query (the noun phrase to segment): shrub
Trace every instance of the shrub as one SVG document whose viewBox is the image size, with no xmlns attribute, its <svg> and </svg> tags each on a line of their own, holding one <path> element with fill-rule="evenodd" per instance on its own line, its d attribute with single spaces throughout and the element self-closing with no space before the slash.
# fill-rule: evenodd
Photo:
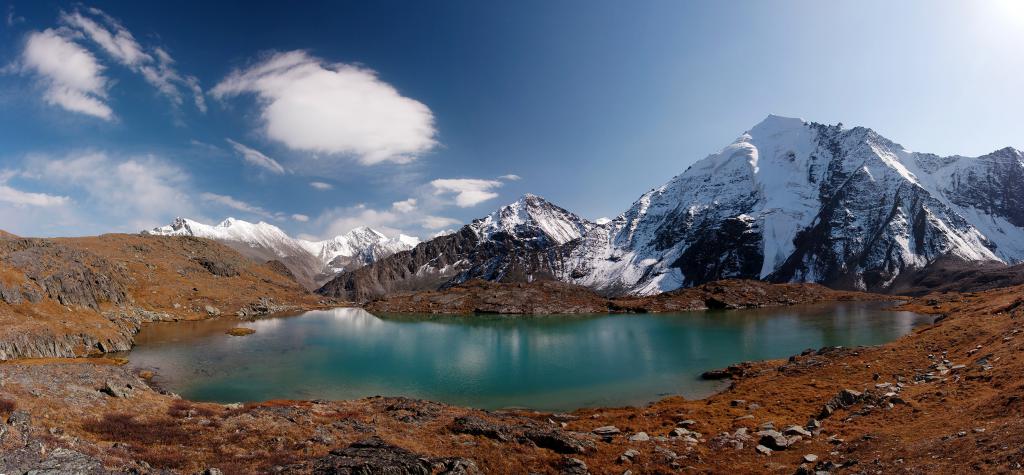
<svg viewBox="0 0 1024 475">
<path fill-rule="evenodd" d="M 175 445 L 185 443 L 190 439 L 189 435 L 176 421 L 168 419 L 144 422 L 135 420 L 135 416 L 121 413 L 109 413 L 100 418 L 86 421 L 83 425 L 83 429 L 99 436 L 105 440 L 129 443 L 152 445 L 158 444 Z"/>
<path fill-rule="evenodd" d="M 16 408 L 16 403 L 13 401 L 5 399 L 0 399 L 0 417 L 6 417 L 10 415 Z"/>
</svg>

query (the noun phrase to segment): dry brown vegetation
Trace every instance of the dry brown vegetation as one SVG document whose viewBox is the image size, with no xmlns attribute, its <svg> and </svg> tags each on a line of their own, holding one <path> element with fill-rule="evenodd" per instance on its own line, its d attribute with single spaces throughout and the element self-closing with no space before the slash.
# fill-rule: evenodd
<svg viewBox="0 0 1024 475">
<path fill-rule="evenodd" d="M 78 356 L 107 351 L 128 349 L 140 322 L 154 320 L 189 320 L 242 311 L 251 316 L 279 309 L 317 308 L 319 299 L 271 266 L 255 262 L 216 242 L 197 238 L 111 234 L 96 237 L 41 239 L 0 238 L 0 360 L 12 357 Z"/>
<path fill-rule="evenodd" d="M 0 423 L 2 423 L 3 419 L 11 414 L 15 410 L 17 406 L 15 402 L 11 400 L 5 399 L 0 399 Z"/>
</svg>

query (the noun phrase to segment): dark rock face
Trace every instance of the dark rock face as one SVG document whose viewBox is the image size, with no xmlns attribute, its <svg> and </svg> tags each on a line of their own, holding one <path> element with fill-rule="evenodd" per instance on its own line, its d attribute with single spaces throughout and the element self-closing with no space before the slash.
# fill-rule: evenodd
<svg viewBox="0 0 1024 475">
<path fill-rule="evenodd" d="M 519 200 L 465 226 L 456 233 L 439 237 L 418 245 L 414 249 L 394 254 L 359 269 L 341 274 L 318 290 L 323 295 L 357 301 L 364 301 L 401 291 L 436 290 L 450 287 L 475 279 L 497 282 L 528 282 L 558 279 L 565 271 L 564 258 L 573 244 L 592 224 L 537 196 L 525 195 Z"/>
<path fill-rule="evenodd" d="M 369 265 L 350 272 L 344 272 L 316 291 L 322 295 L 356 301 L 363 301 L 394 292 L 436 289 L 456 275 L 459 261 L 468 256 L 474 251 L 479 240 L 471 229 L 464 227 L 458 233 L 439 237 L 417 246 L 412 250 L 400 252 Z"/>
<path fill-rule="evenodd" d="M 893 293 L 918 296 L 933 292 L 975 292 L 1010 286 L 1024 285 L 1024 264 L 1009 266 L 999 262 L 971 262 L 953 258 L 940 258 L 921 269 L 903 274 L 893 283 L 889 290 Z"/>
<path fill-rule="evenodd" d="M 763 257 L 761 250 L 761 235 L 752 221 L 739 218 L 729 218 L 717 224 L 716 228 L 697 233 L 698 239 L 689 246 L 672 266 L 680 269 L 685 277 L 684 286 L 693 286 L 708 282 L 730 278 L 756 279 L 762 267 Z"/>
<path fill-rule="evenodd" d="M 972 207 L 994 216 L 1005 218 L 1009 223 L 1019 227 L 1024 227 L 1024 160 L 1023 152 L 1010 148 L 1005 148 L 975 159 L 982 166 L 958 171 L 951 177 L 952 201 L 961 206 Z"/>
<path fill-rule="evenodd" d="M 192 259 L 212 274 L 223 277 L 231 277 L 239 275 L 238 269 L 229 262 L 221 261 L 204 256 L 198 256 Z"/>
</svg>

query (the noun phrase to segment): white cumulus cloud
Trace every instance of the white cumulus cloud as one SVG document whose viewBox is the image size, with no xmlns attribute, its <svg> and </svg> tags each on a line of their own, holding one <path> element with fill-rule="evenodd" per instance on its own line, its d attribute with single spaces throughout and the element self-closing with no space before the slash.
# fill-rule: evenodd
<svg viewBox="0 0 1024 475">
<path fill-rule="evenodd" d="M 410 199 L 395 202 L 391 205 L 394 209 L 400 212 L 407 213 L 416 210 L 417 200 L 414 198 L 408 198 Z"/>
<path fill-rule="evenodd" d="M 220 99 L 251 93 L 256 94 L 266 135 L 295 150 L 352 156 L 365 165 L 391 161 L 404 164 L 436 146 L 434 117 L 430 109 L 421 102 L 401 95 L 393 86 L 380 80 L 374 71 L 349 64 L 332 64 L 311 56 L 303 50 L 275 54 L 248 68 L 232 72 L 211 90 L 212 97 Z"/>
<path fill-rule="evenodd" d="M 70 111 L 109 120 L 115 116 L 106 101 L 107 94 L 106 90 L 107 80 L 103 74 L 104 69 L 92 53 L 52 29 L 48 29 L 41 32 L 30 32 L 27 37 L 21 59 L 23 68 L 36 74 L 45 89 L 44 99 L 48 104 L 58 106 Z"/>
<path fill-rule="evenodd" d="M 276 174 L 284 174 L 286 170 L 275 160 L 258 151 L 231 139 L 225 139 L 245 161 L 251 164 L 265 169 Z"/>
<path fill-rule="evenodd" d="M 436 194 L 455 194 L 455 204 L 460 207 L 470 207 L 491 199 L 495 198 L 499 195 L 493 191 L 494 189 L 502 186 L 502 182 L 496 180 L 474 179 L 436 179 L 431 182 Z"/>
</svg>

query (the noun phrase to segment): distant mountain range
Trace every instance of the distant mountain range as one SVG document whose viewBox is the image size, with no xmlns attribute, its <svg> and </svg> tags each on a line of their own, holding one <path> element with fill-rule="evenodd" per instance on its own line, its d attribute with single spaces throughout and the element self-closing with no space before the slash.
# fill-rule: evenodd
<svg viewBox="0 0 1024 475">
<path fill-rule="evenodd" d="M 627 211 L 613 219 L 590 222 L 537 196 L 528 195 L 452 233 L 342 272 L 318 290 L 328 296 L 364 300 L 395 291 L 444 288 L 474 278 L 496 281 L 558 280 L 583 285 L 608 295 L 637 294 L 648 295 L 725 278 L 745 278 L 779 282 L 809 281 L 847 289 L 883 291 L 941 258 L 975 262 L 1020 263 L 1024 258 L 1024 153 L 1009 147 L 978 157 L 948 156 L 912 152 L 867 128 L 809 123 L 799 119 L 769 116 L 722 150 L 699 161 L 662 186 L 643 194 Z"/>
<path fill-rule="evenodd" d="M 178 236 L 191 236 L 212 239 L 228 245 L 244 255 L 259 261 L 279 261 L 287 267 L 301 284 L 312 290 L 317 288 L 340 272 L 361 267 L 398 252 L 410 249 L 419 243 L 419 238 L 401 235 L 396 239 L 391 239 L 379 232 L 367 227 L 358 227 L 345 234 L 323 241 L 311 241 L 293 238 L 276 226 L 263 222 L 255 223 L 229 218 L 216 225 L 208 225 L 190 219 L 178 217 L 171 224 L 144 231 L 143 234 Z"/>
</svg>

